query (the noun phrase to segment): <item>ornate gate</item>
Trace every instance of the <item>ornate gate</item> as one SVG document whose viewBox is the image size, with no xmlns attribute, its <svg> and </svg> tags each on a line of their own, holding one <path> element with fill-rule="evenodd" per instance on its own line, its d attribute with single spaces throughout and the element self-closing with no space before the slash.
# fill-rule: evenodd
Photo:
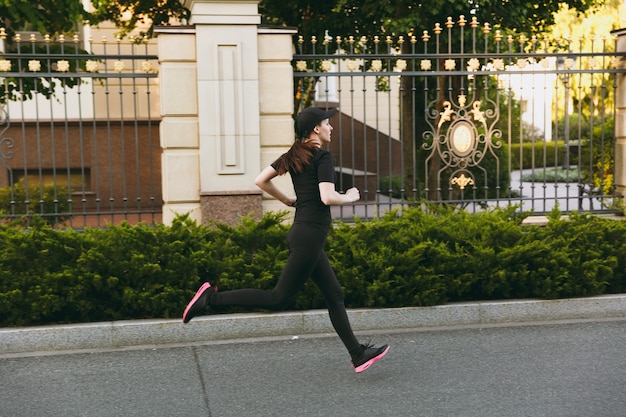
<svg viewBox="0 0 626 417">
<path fill-rule="evenodd" d="M 294 57 L 296 93 L 296 112 L 304 106 L 338 107 L 341 115 L 332 121 L 336 130 L 331 148 L 338 166 L 339 188 L 358 185 L 365 199 L 349 209 L 337 209 L 336 216 L 348 218 L 355 214 L 364 217 L 376 216 L 390 209 L 428 201 L 455 205 L 474 211 L 497 206 L 519 205 L 519 210 L 546 213 L 557 207 L 562 211 L 611 211 L 621 200 L 615 195 L 612 179 L 615 149 L 615 103 L 617 77 L 626 71 L 618 64 L 625 54 L 615 52 L 613 42 L 607 39 L 570 40 L 506 35 L 490 26 L 461 16 L 411 38 L 398 37 L 299 39 L 299 52 Z"/>
</svg>

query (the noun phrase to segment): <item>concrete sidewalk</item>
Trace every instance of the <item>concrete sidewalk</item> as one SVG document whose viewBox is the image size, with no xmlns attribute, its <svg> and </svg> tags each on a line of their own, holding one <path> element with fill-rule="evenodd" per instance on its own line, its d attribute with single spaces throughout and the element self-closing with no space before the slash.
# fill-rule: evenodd
<svg viewBox="0 0 626 417">
<path fill-rule="evenodd" d="M 326 309 L 313 311 L 258 314 L 235 314 L 198 317 L 184 326 L 180 320 L 135 320 L 81 324 L 0 329 L 0 354 L 23 354 L 33 352 L 58 352 L 145 346 L 176 345 L 261 337 L 292 336 L 333 333 Z M 493 302 L 458 303 L 439 306 L 390 309 L 367 309 L 349 310 L 352 327 L 357 332 L 461 326 L 489 325 L 551 321 L 617 318 L 626 318 L 626 294 L 556 300 L 524 300 Z"/>
</svg>

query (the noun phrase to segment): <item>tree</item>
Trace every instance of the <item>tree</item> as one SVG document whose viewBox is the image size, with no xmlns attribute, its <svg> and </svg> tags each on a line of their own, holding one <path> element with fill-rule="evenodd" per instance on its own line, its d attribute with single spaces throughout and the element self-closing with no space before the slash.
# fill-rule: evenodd
<svg viewBox="0 0 626 417">
<path fill-rule="evenodd" d="M 90 24 L 95 24 L 105 21 L 112 21 L 124 36 L 134 30 L 138 24 L 149 23 L 148 29 L 144 32 L 140 32 L 140 37 L 145 36 L 152 37 L 154 26 L 167 25 L 181 20 L 185 20 L 190 17 L 190 13 L 189 9 L 185 8 L 180 0 L 91 0 L 94 9 L 89 15 L 88 20 Z"/>
<path fill-rule="evenodd" d="M 261 0 L 259 7 L 265 23 L 292 26 L 297 27 L 301 35 L 322 37 L 326 29 L 333 35 L 347 36 L 352 35 L 407 35 L 431 28 L 435 22 L 444 22 L 448 16 L 473 15 L 480 21 L 498 25 L 504 28 L 514 27 L 520 32 L 543 32 L 554 23 L 554 13 L 558 11 L 562 4 L 581 12 L 598 5 L 603 4 L 605 0 L 569 0 L 558 2 L 546 0 L 531 3 L 496 0 L 435 0 L 428 3 L 408 0 L 299 0 L 287 2 L 280 0 Z"/>
<path fill-rule="evenodd" d="M 92 7 L 85 9 L 81 0 L 0 0 L 0 16 L 1 24 L 6 30 L 9 35 L 7 39 L 10 43 L 16 31 L 21 30 L 32 30 L 44 34 L 55 35 L 65 33 L 76 32 L 80 25 L 84 22 L 94 25 L 106 21 L 112 21 L 120 30 L 120 34 L 124 35 L 135 29 L 141 23 L 149 23 L 148 29 L 139 35 L 151 36 L 155 25 L 166 25 L 189 17 L 189 10 L 185 8 L 179 0 L 92 0 Z"/>
<path fill-rule="evenodd" d="M 80 0 L 42 0 L 35 2 L 28 0 L 0 0 L 0 17 L 2 26 L 7 30 L 9 42 L 13 37 L 16 30 L 33 30 L 45 34 L 67 33 L 76 29 L 78 23 L 85 19 L 86 15 Z"/>
</svg>

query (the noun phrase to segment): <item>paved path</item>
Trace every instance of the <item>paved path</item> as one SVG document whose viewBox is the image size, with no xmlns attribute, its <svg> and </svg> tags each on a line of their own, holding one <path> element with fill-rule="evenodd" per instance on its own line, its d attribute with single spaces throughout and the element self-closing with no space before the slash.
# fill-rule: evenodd
<svg viewBox="0 0 626 417">
<path fill-rule="evenodd" d="M 355 374 L 337 337 L 328 335 L 251 339 L 147 348 L 110 349 L 49 354 L 33 353 L 0 355 L 0 417 L 138 416 L 142 417 L 207 416 L 213 417 L 280 416 L 359 416 L 513 417 L 517 416 L 626 417 L 626 318 L 604 319 L 501 325 L 462 326 L 403 331 L 382 331 L 360 334 L 363 341 L 392 344 L 389 354 L 362 375 Z"/>
</svg>

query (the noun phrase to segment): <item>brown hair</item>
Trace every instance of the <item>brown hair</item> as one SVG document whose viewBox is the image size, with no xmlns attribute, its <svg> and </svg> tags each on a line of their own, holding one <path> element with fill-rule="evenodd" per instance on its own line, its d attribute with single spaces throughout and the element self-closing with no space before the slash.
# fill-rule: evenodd
<svg viewBox="0 0 626 417">
<path fill-rule="evenodd" d="M 296 140 L 289 150 L 278 158 L 275 164 L 275 168 L 279 176 L 289 172 L 301 173 L 310 162 L 313 155 L 314 148 L 300 140 Z"/>
</svg>

